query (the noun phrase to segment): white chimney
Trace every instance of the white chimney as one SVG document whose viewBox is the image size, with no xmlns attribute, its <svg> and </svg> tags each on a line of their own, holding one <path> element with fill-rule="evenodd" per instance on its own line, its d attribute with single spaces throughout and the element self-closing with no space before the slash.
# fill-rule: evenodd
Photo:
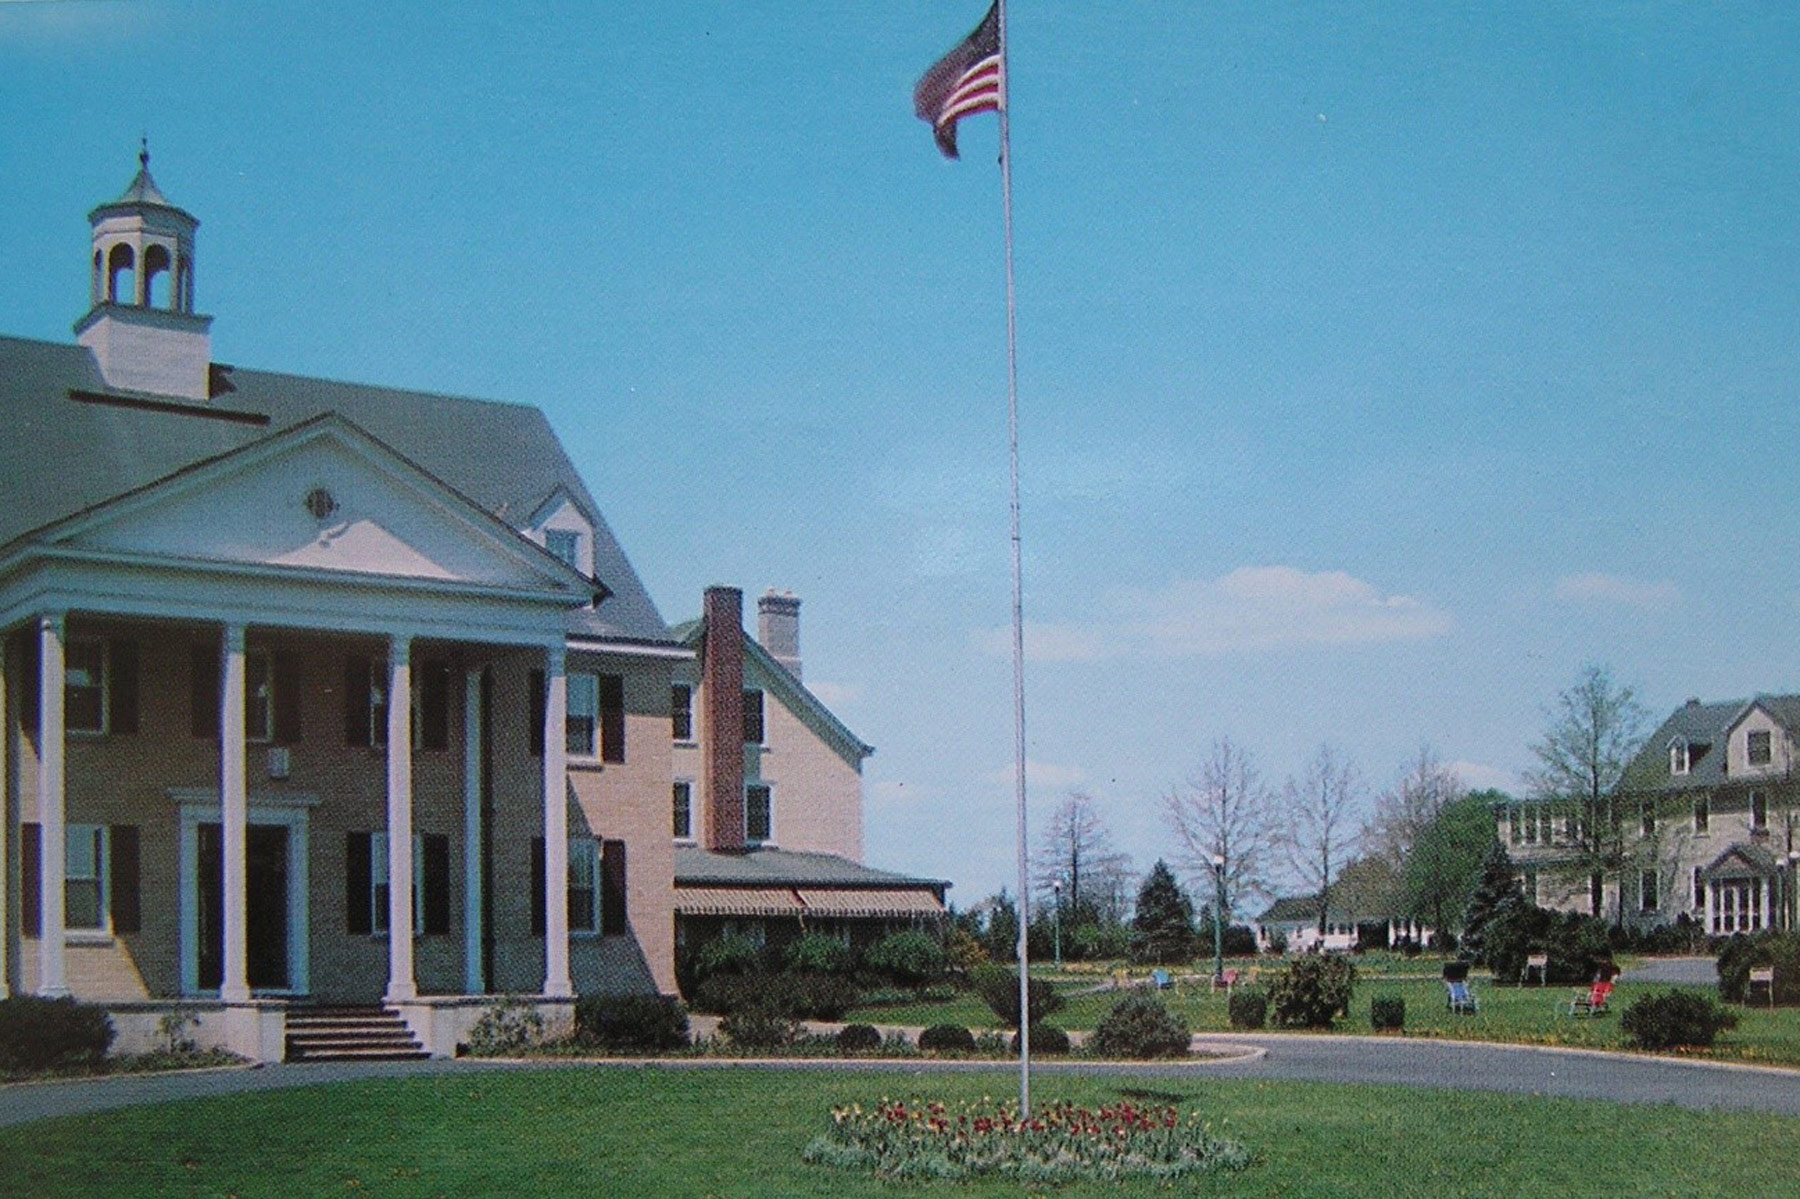
<svg viewBox="0 0 1800 1199">
<path fill-rule="evenodd" d="M 790 592 L 777 593 L 771 589 L 758 599 L 758 641 L 763 648 L 798 681 L 802 675 L 799 638 L 799 612 L 801 600 Z"/>
</svg>

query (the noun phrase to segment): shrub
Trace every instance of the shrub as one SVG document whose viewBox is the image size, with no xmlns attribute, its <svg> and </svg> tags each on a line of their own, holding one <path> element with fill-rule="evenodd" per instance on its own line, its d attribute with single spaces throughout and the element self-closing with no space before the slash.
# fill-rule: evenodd
<svg viewBox="0 0 1800 1199">
<path fill-rule="evenodd" d="M 849 973 L 853 965 L 853 956 L 848 946 L 834 937 L 819 933 L 807 933 L 788 944 L 783 955 L 783 964 L 789 972 L 832 975 Z"/>
<path fill-rule="evenodd" d="M 1376 1031 L 1397 1031 L 1403 1029 L 1405 1021 L 1405 1002 L 1402 996 L 1394 994 L 1387 994 L 1374 997 L 1371 1003 L 1371 1024 Z"/>
<path fill-rule="evenodd" d="M 1267 993 L 1258 987 L 1247 987 L 1233 990 L 1228 997 L 1228 1014 L 1231 1027 L 1243 1029 L 1262 1029 L 1266 1022 L 1269 1001 Z"/>
<path fill-rule="evenodd" d="M 574 1035 L 578 1042 L 614 1051 L 657 1052 L 686 1047 L 690 1039 L 687 1011 L 678 998 L 672 995 L 594 995 L 580 997 L 574 1013 Z"/>
<path fill-rule="evenodd" d="M 941 978 L 946 968 L 946 959 L 943 947 L 933 936 L 920 931 L 910 930 L 889 935 L 866 951 L 863 962 L 867 969 L 900 986 L 921 986 Z"/>
<path fill-rule="evenodd" d="M 1253 956 L 1258 952 L 1254 932 L 1249 926 L 1233 924 L 1228 926 L 1223 930 L 1222 943 L 1222 954 L 1231 957 L 1246 957 Z"/>
<path fill-rule="evenodd" d="M 1610 925 L 1604 920 L 1573 912 L 1553 912 L 1527 904 L 1506 903 L 1486 922 L 1482 934 L 1483 952 L 1500 984 L 1518 983 L 1529 955 L 1539 953 L 1547 954 L 1546 983 L 1586 984 L 1603 970 L 1611 968 Z"/>
<path fill-rule="evenodd" d="M 989 959 L 987 949 L 973 933 L 960 925 L 954 925 L 945 938 L 946 968 L 957 975 L 965 975 Z"/>
<path fill-rule="evenodd" d="M 1470 961 L 1457 959 L 1444 962 L 1442 969 L 1442 977 L 1444 981 L 1466 981 L 1469 976 L 1471 965 Z"/>
<path fill-rule="evenodd" d="M 1020 1023 L 1019 976 L 1016 970 L 990 964 L 978 968 L 971 977 L 974 988 L 1000 1020 L 1009 1027 L 1018 1027 Z M 1028 984 L 1029 1021 L 1034 1025 L 1064 1007 L 1063 997 L 1046 981 L 1034 978 Z"/>
<path fill-rule="evenodd" d="M 1285 955 L 1289 947 L 1289 938 L 1285 930 L 1278 930 L 1270 934 L 1268 948 L 1270 952 L 1277 955 Z"/>
<path fill-rule="evenodd" d="M 1128 996 L 1116 1002 L 1099 1023 L 1089 1044 L 1096 1054 L 1103 1057 L 1148 1058 L 1186 1055 L 1192 1038 L 1185 1024 L 1169 1012 L 1160 1000 L 1151 995 L 1141 994 Z"/>
<path fill-rule="evenodd" d="M 1030 1045 L 1033 1053 L 1064 1054 L 1070 1052 L 1071 1042 L 1068 1033 L 1055 1026 L 1041 1023 L 1031 1025 L 1029 1032 Z M 1010 1051 L 1016 1055 L 1020 1048 L 1020 1036 L 1016 1031 L 1010 1040 Z"/>
<path fill-rule="evenodd" d="M 545 1023 L 536 1006 L 516 998 L 507 998 L 487 1006 L 470 1030 L 467 1045 L 470 1052 L 479 1056 L 493 1056 L 520 1052 L 536 1046 L 544 1040 Z"/>
<path fill-rule="evenodd" d="M 1719 988 L 1721 997 L 1730 1002 L 1744 1002 L 1750 969 L 1759 966 L 1774 966 L 1774 1001 L 1779 1004 L 1800 1004 L 1800 935 L 1793 932 L 1766 932 L 1758 934 L 1733 936 L 1726 942 L 1718 956 Z M 1760 1000 L 1765 998 L 1760 987 L 1755 998 Z"/>
<path fill-rule="evenodd" d="M 41 1071 L 63 1066 L 96 1064 L 104 1058 L 115 1034 L 107 1014 L 99 1008 L 82 1005 L 70 998 L 50 999 L 33 996 L 17 996 L 0 1000 L 0 1073 Z"/>
<path fill-rule="evenodd" d="M 718 1030 L 733 1044 L 744 1048 L 765 1049 L 783 1048 L 792 1044 L 799 1038 L 800 1030 L 797 1021 L 765 1007 L 751 1006 L 730 1013 L 721 1020 Z"/>
<path fill-rule="evenodd" d="M 1663 1049 L 1687 1046 L 1704 1047 L 1712 1045 L 1717 1032 L 1736 1027 L 1737 1016 L 1707 997 L 1691 991 L 1670 991 L 1643 997 L 1633 1002 L 1622 1017 L 1621 1028 L 1636 1046 L 1649 1049 Z"/>
<path fill-rule="evenodd" d="M 1320 955 L 1298 958 L 1283 972 L 1275 976 L 1270 988 L 1270 999 L 1277 1026 L 1329 1028 L 1338 1016 L 1347 1013 L 1356 976 L 1355 966 L 1340 957 Z"/>
<path fill-rule="evenodd" d="M 705 942 L 693 957 L 691 972 L 695 985 L 700 985 L 717 976 L 751 974 L 762 969 L 764 958 L 763 948 L 754 940 L 740 935 L 722 935 Z"/>
<path fill-rule="evenodd" d="M 792 1019 L 837 1020 L 858 1001 L 859 991 L 848 979 L 835 975 L 798 973 L 768 974 L 717 974 L 699 985 L 694 992 L 694 1006 L 698 1010 L 724 1015 L 759 1007 Z"/>
<path fill-rule="evenodd" d="M 950 1052 L 973 1053 L 976 1047 L 975 1038 L 967 1027 L 950 1024 L 939 1024 L 923 1029 L 918 1040 L 918 1047 L 921 1051 L 934 1052 Z"/>
<path fill-rule="evenodd" d="M 882 1035 L 873 1025 L 859 1023 L 845 1025 L 837 1034 L 836 1043 L 840 1053 L 859 1053 L 877 1050 L 882 1046 Z"/>
</svg>

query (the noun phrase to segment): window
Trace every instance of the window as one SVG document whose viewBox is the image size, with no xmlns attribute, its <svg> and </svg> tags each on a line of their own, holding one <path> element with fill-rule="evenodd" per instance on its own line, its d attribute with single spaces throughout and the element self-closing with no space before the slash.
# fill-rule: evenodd
<svg viewBox="0 0 1800 1199">
<path fill-rule="evenodd" d="M 1754 766 L 1770 764 L 1772 759 L 1771 746 L 1771 734 L 1769 730 L 1755 730 L 1747 733 L 1747 755 L 1748 763 Z"/>
<path fill-rule="evenodd" d="M 1523 837 L 1523 813 L 1521 809 L 1515 806 L 1509 810 L 1509 830 L 1511 843 L 1516 845 L 1522 843 Z"/>
<path fill-rule="evenodd" d="M 580 533 L 574 530 L 551 529 L 545 531 L 545 548 L 556 558 L 572 568 L 579 569 Z"/>
<path fill-rule="evenodd" d="M 764 716 L 764 696 L 761 690 L 744 690 L 743 695 L 743 714 L 744 740 L 746 744 L 763 744 L 765 735 Z"/>
<path fill-rule="evenodd" d="M 1691 763 L 1688 743 L 1684 740 L 1678 739 L 1671 742 L 1669 749 L 1670 759 L 1670 774 L 1675 775 L 1685 775 L 1689 773 Z"/>
<path fill-rule="evenodd" d="M 389 906 L 390 891 L 388 837 L 385 832 L 376 832 L 369 836 L 370 872 L 371 885 L 369 891 L 370 915 L 370 932 L 385 933 L 389 930 Z M 423 835 L 414 833 L 413 838 L 413 910 L 415 935 L 422 935 L 426 932 L 424 906 L 420 901 L 424 886 L 425 858 Z"/>
<path fill-rule="evenodd" d="M 1538 840 L 1539 824 L 1539 818 L 1541 814 L 1537 809 L 1526 809 L 1524 813 L 1525 819 L 1524 844 L 1536 844 Z"/>
<path fill-rule="evenodd" d="M 595 840 L 588 838 L 571 838 L 568 848 L 568 923 L 570 932 L 596 934 L 601 931 L 601 871 L 599 845 Z"/>
<path fill-rule="evenodd" d="M 1750 828 L 1754 831 L 1766 831 L 1768 826 L 1767 815 L 1767 804 L 1766 795 L 1760 791 L 1751 791 L 1749 805 L 1750 813 Z"/>
<path fill-rule="evenodd" d="M 65 728 L 72 732 L 106 733 L 107 689 L 108 681 L 106 643 L 100 640 L 72 639 L 68 643 L 65 655 Z"/>
<path fill-rule="evenodd" d="M 1658 907 L 1657 878 L 1655 870 L 1645 870 L 1640 873 L 1640 910 L 1644 912 L 1652 912 Z"/>
<path fill-rule="evenodd" d="M 1640 824 L 1641 835 L 1647 838 L 1654 836 L 1656 831 L 1656 817 L 1654 803 L 1647 801 L 1641 805 Z"/>
<path fill-rule="evenodd" d="M 1706 890 L 1701 867 L 1695 865 L 1692 869 L 1692 907 L 1697 910 L 1704 909 L 1706 902 Z"/>
<path fill-rule="evenodd" d="M 106 930 L 107 892 L 108 830 L 104 826 L 69 824 L 65 826 L 65 929 Z"/>
<path fill-rule="evenodd" d="M 693 689 L 691 685 L 678 683 L 671 686 L 671 728 L 673 740 L 681 743 L 693 740 Z"/>
<path fill-rule="evenodd" d="M 673 835 L 676 839 L 687 840 L 693 838 L 692 819 L 692 783 L 684 780 L 674 782 L 672 790 L 672 815 Z"/>
<path fill-rule="evenodd" d="M 747 784 L 745 791 L 745 831 L 746 839 L 753 842 L 760 842 L 772 839 L 772 790 L 767 784 Z"/>
<path fill-rule="evenodd" d="M 274 681 L 271 657 L 267 650 L 248 650 L 245 655 L 246 683 L 245 735 L 248 742 L 265 743 L 273 740 Z"/>
<path fill-rule="evenodd" d="M 1698 835 L 1706 835 L 1709 830 L 1709 798 L 1703 795 L 1695 798 L 1693 802 L 1693 832 Z"/>
<path fill-rule="evenodd" d="M 387 742 L 388 698 L 388 666 L 385 658 L 350 657 L 346 660 L 345 683 L 345 715 L 346 743 L 353 746 L 385 747 Z M 409 700 L 411 711 L 412 744 L 414 751 L 448 749 L 450 668 L 444 660 L 421 660 L 415 657 L 411 665 L 412 685 Z M 276 740 L 284 740 L 278 726 L 283 708 L 295 708 L 283 687 L 283 678 L 293 678 L 293 655 L 289 654 L 289 667 L 283 670 L 278 657 L 274 695 L 277 722 Z M 297 723 L 297 710 L 292 720 Z"/>
<path fill-rule="evenodd" d="M 596 757 L 596 741 L 599 719 L 599 678 L 593 674 L 570 672 L 567 678 L 566 748 L 569 755 L 584 758 Z"/>
</svg>

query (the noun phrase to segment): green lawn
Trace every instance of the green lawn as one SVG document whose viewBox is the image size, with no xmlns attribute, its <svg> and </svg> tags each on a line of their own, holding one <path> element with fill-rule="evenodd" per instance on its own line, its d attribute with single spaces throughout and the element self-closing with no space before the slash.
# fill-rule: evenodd
<svg viewBox="0 0 1800 1199">
<path fill-rule="evenodd" d="M 911 1075 L 599 1067 L 497 1074 L 462 1073 L 249 1095 L 63 1119 L 0 1132 L 0 1192 L 44 1199 L 59 1195 L 478 1196 L 504 1194 L 655 1197 L 1008 1196 L 1035 1193 L 1013 1185 L 895 1185 L 802 1164 L 799 1151 L 823 1125 L 833 1104 L 895 1096 L 955 1099 L 1010 1093 L 1015 1074 Z M 1193 1079 L 1086 1079 L 1041 1077 L 1035 1092 L 1039 1102 L 1062 1097 L 1091 1104 L 1128 1096 L 1198 1110 L 1261 1153 L 1263 1161 L 1244 1173 L 1207 1179 L 1205 1193 L 1227 1196 L 1553 1196 L 1758 1195 L 1789 1193 L 1800 1172 L 1800 1119 L 1730 1113 L 1703 1116 L 1674 1109 L 1394 1088 Z M 1058 1197 L 1166 1194 L 1151 1187 L 1107 1184 L 1058 1188 Z"/>
</svg>

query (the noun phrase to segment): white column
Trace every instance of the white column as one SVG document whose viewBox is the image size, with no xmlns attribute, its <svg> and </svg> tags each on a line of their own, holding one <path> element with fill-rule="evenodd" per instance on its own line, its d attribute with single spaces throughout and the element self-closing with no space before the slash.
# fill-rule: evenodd
<svg viewBox="0 0 1800 1199">
<path fill-rule="evenodd" d="M 222 878 L 221 909 L 223 932 L 221 998 L 228 1002 L 250 999 L 247 946 L 247 752 L 245 725 L 247 675 L 244 625 L 230 624 L 223 631 L 220 731 L 220 767 Z"/>
<path fill-rule="evenodd" d="M 568 835 L 566 749 L 567 684 L 564 646 L 559 644 L 547 648 L 544 758 L 545 916 L 545 998 L 565 998 L 573 995 L 569 956 L 568 919 Z"/>
<path fill-rule="evenodd" d="M 465 991 L 471 994 L 483 993 L 486 989 L 482 949 L 482 931 L 484 907 L 481 866 L 482 854 L 481 795 L 483 774 L 481 712 L 482 670 L 471 670 L 465 673 L 464 708 L 464 919 Z"/>
<path fill-rule="evenodd" d="M 38 816 L 40 828 L 40 957 L 38 994 L 57 998 L 68 994 L 65 953 L 65 878 L 66 856 L 65 815 L 65 615 L 57 612 L 39 618 L 40 642 Z"/>
<path fill-rule="evenodd" d="M 1757 916 L 1757 923 L 1756 928 L 1761 929 L 1772 927 L 1771 880 L 1765 877 L 1761 882 L 1761 906 Z"/>
<path fill-rule="evenodd" d="M 407 1002 L 417 997 L 413 950 L 414 926 L 412 792 L 412 747 L 410 639 L 396 635 L 390 639 L 388 662 L 387 723 L 389 930 L 390 974 L 385 998 L 390 1002 Z"/>
<path fill-rule="evenodd" d="M 1717 896 L 1718 886 L 1716 882 L 1708 881 L 1704 884 L 1706 901 L 1705 912 L 1705 927 L 1709 936 L 1717 932 L 1716 920 Z"/>
</svg>

